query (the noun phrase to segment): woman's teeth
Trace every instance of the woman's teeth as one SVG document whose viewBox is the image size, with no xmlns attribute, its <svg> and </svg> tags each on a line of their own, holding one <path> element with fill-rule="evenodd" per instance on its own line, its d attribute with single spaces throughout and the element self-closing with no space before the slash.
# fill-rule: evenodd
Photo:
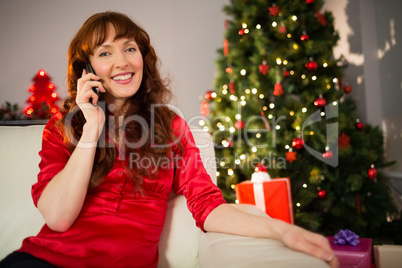
<svg viewBox="0 0 402 268">
<path fill-rule="evenodd" d="M 113 80 L 118 81 L 126 80 L 131 78 L 132 76 L 132 74 L 128 74 L 126 75 L 116 76 L 112 78 Z"/>
</svg>

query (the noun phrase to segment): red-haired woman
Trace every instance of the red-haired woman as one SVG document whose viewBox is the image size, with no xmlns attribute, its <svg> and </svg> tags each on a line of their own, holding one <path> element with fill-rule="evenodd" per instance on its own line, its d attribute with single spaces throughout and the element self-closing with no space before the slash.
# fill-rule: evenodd
<svg viewBox="0 0 402 268">
<path fill-rule="evenodd" d="M 167 107 L 172 93 L 159 73 L 158 60 L 147 33 L 127 16 L 117 12 L 104 12 L 93 15 L 85 22 L 72 41 L 68 52 L 68 86 L 69 96 L 64 105 L 64 110 L 51 118 L 44 130 L 38 181 L 32 188 L 33 201 L 47 222 L 37 236 L 26 238 L 21 248 L 4 259 L 0 266 L 5 267 L 15 265 L 37 267 L 156 267 L 158 260 L 158 242 L 164 223 L 167 207 L 167 200 L 171 190 L 184 195 L 198 227 L 205 231 L 221 232 L 239 235 L 277 239 L 292 249 L 304 252 L 328 262 L 334 268 L 337 264 L 326 238 L 278 220 L 248 214 L 225 202 L 219 189 L 211 181 L 201 163 L 200 157 L 189 128 L 183 119 Z"/>
</svg>

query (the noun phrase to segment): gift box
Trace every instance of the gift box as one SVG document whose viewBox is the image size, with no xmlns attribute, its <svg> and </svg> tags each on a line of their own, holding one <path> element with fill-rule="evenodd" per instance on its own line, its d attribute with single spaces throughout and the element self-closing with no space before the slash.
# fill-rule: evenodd
<svg viewBox="0 0 402 268">
<path fill-rule="evenodd" d="M 339 268 L 370 268 L 372 263 L 372 240 L 367 238 L 359 238 L 360 242 L 357 246 L 347 245 L 339 245 L 333 243 L 335 237 L 328 237 L 331 246 L 339 262 Z"/>
<path fill-rule="evenodd" d="M 375 267 L 378 268 L 397 268 L 401 267 L 402 261 L 402 245 L 374 245 L 373 248 L 374 253 Z"/>
<path fill-rule="evenodd" d="M 293 212 L 293 208 L 291 194 L 290 182 L 289 178 L 275 178 L 268 181 L 261 182 L 245 181 L 236 185 L 236 197 L 239 204 L 252 204 L 259 208 L 273 218 L 282 220 L 289 223 L 294 224 Z"/>
</svg>

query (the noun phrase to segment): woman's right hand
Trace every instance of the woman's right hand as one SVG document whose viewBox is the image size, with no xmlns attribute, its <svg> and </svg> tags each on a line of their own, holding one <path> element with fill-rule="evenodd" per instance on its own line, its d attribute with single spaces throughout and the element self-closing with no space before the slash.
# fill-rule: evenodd
<svg viewBox="0 0 402 268">
<path fill-rule="evenodd" d="M 69 229 L 75 221 L 81 210 L 86 196 L 91 175 L 98 141 L 104 125 L 105 119 L 104 111 L 98 106 L 99 97 L 92 89 L 92 87 L 98 87 L 101 92 L 106 92 L 98 76 L 92 73 L 87 74 L 84 69 L 82 76 L 77 82 L 77 90 L 76 103 L 82 111 L 86 120 L 81 137 L 69 159 L 65 167 L 57 174 L 53 178 L 46 186 L 38 202 L 38 208 L 45 220 L 49 228 L 55 231 L 63 232 Z M 89 100 L 92 99 L 92 104 Z"/>
<path fill-rule="evenodd" d="M 94 87 L 98 88 L 100 92 L 106 92 L 101 82 L 99 77 L 92 73 L 86 73 L 85 68 L 82 73 L 82 77 L 78 79 L 77 84 L 77 91 L 76 102 L 79 107 L 83 113 L 86 120 L 86 125 L 89 125 L 93 127 L 97 126 L 99 132 L 98 134 L 100 135 L 102 129 L 105 121 L 105 115 L 103 110 L 98 106 L 99 96 L 91 89 Z"/>
</svg>

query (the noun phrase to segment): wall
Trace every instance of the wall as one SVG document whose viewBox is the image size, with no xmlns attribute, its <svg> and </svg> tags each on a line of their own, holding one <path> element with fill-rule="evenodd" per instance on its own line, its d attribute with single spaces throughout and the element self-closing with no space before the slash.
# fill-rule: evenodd
<svg viewBox="0 0 402 268">
<path fill-rule="evenodd" d="M 358 108 L 357 113 L 362 121 L 381 127 L 384 132 L 386 156 L 388 160 L 396 160 L 397 164 L 387 169 L 391 177 L 402 177 L 402 82 L 400 73 L 402 53 L 400 44 L 402 36 L 402 19 L 398 13 L 402 8 L 402 1 L 390 0 L 339 0 L 325 2 L 325 9 L 331 11 L 335 18 L 335 26 L 340 34 L 341 39 L 334 51 L 335 56 L 344 55 L 348 64 L 345 80 L 349 82 L 353 89 L 352 96 L 357 102 Z"/>
<path fill-rule="evenodd" d="M 396 0 L 342 0 L 332 1 L 326 0 L 325 8 L 333 13 L 335 20 L 335 26 L 340 35 L 341 39 L 334 51 L 335 56 L 344 55 L 349 65 L 346 73 L 345 80 L 350 82 L 353 89 L 352 95 L 358 106 L 357 113 L 362 121 L 382 128 L 385 140 L 385 152 L 387 160 L 391 161 L 395 160 L 396 164 L 382 171 L 386 176 L 398 208 L 402 211 L 402 83 L 401 73 L 402 67 L 402 50 L 400 45 L 402 36 L 402 19 L 399 13 L 402 8 L 402 1 Z"/>
<path fill-rule="evenodd" d="M 69 43 L 76 32 L 85 20 L 94 13 L 109 10 L 115 10 L 125 13 L 141 24 L 149 33 L 153 44 L 162 62 L 164 74 L 168 73 L 172 80 L 171 85 L 175 92 L 176 98 L 175 102 L 183 112 L 186 118 L 199 114 L 200 98 L 207 90 L 212 88 L 215 70 L 216 49 L 223 46 L 224 22 L 225 16 L 222 11 L 222 7 L 230 0 L 150 0 L 144 1 L 136 0 L 115 0 L 111 1 L 101 0 L 71 0 L 67 1 L 41 0 L 0 0 L 0 30 L 1 42 L 0 57 L 1 61 L 0 70 L 0 105 L 6 101 L 19 104 L 22 109 L 26 106 L 25 102 L 29 97 L 28 88 L 32 84 L 31 80 L 40 69 L 44 69 L 57 87 L 57 91 L 61 97 L 66 97 L 66 73 L 67 67 L 66 56 Z"/>
<path fill-rule="evenodd" d="M 379 70 L 379 78 L 381 91 L 382 111 L 382 124 L 386 138 L 386 147 L 388 158 L 398 160 L 397 164 L 389 169 L 394 176 L 399 176 L 402 180 L 402 79 L 401 75 L 402 65 L 402 28 L 402 18 L 399 13 L 402 9 L 402 1 L 388 0 L 376 0 L 375 5 L 377 21 L 378 50 Z"/>
</svg>

